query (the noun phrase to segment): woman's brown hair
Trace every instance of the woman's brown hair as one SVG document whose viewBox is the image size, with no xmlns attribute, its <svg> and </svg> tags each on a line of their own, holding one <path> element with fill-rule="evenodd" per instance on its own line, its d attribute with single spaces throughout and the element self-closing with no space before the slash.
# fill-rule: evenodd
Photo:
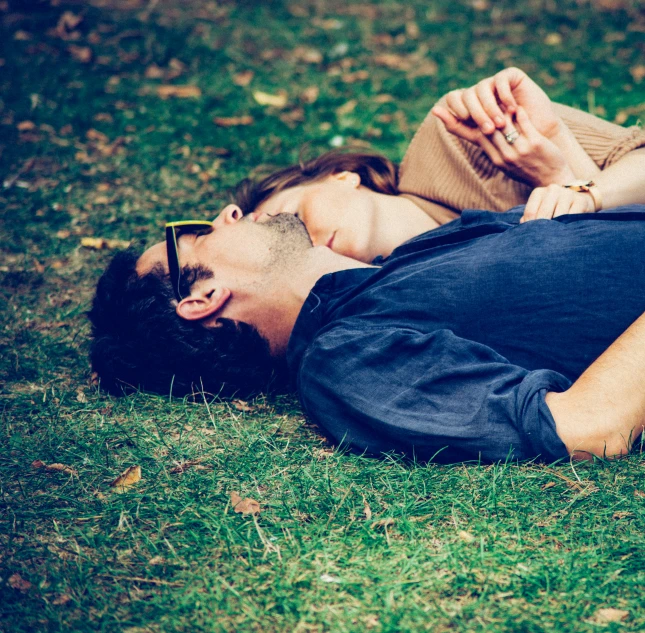
<svg viewBox="0 0 645 633">
<path fill-rule="evenodd" d="M 301 160 L 298 164 L 281 169 L 258 181 L 244 179 L 235 190 L 235 202 L 245 215 L 253 211 L 263 202 L 273 195 L 289 188 L 322 180 L 333 174 L 346 171 L 357 173 L 361 179 L 361 184 L 377 192 L 392 195 L 398 195 L 398 167 L 388 159 L 375 153 L 361 152 L 352 153 L 340 150 L 332 150 L 316 158 L 305 161 Z"/>
</svg>

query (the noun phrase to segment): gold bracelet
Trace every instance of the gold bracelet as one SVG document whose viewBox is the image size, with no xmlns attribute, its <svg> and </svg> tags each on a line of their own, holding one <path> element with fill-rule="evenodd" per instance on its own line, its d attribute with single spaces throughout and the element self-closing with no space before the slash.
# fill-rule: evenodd
<svg viewBox="0 0 645 633">
<path fill-rule="evenodd" d="M 599 188 L 594 181 L 577 181 L 568 185 L 564 185 L 564 187 L 577 192 L 589 193 L 591 196 L 594 203 L 594 212 L 599 212 L 602 208 L 602 195 Z"/>
</svg>

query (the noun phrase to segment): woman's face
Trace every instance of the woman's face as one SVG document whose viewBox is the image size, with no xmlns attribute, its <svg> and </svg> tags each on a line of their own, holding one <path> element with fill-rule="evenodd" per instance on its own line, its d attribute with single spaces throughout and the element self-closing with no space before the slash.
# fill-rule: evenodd
<svg viewBox="0 0 645 633">
<path fill-rule="evenodd" d="M 330 176 L 320 181 L 286 189 L 274 195 L 265 201 L 253 212 L 258 222 L 266 221 L 272 216 L 282 213 L 295 214 L 305 224 L 314 246 L 326 246 L 340 254 L 370 263 L 378 253 L 372 253 L 374 246 L 372 238 L 376 219 L 374 196 L 374 192 L 360 184 L 360 176 L 351 172 L 342 172 Z"/>
</svg>

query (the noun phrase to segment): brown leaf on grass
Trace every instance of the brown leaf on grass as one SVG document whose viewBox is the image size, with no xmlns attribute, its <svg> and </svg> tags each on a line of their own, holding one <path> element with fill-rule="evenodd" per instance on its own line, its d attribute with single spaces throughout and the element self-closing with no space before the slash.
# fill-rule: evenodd
<svg viewBox="0 0 645 633">
<path fill-rule="evenodd" d="M 379 66 L 383 66 L 392 69 L 406 71 L 411 70 L 414 62 L 413 58 L 410 56 L 402 55 L 394 53 L 383 53 L 385 54 L 376 55 L 373 59 L 374 63 Z"/>
<path fill-rule="evenodd" d="M 614 513 L 613 512 L 612 519 L 617 520 L 621 520 L 628 517 L 633 516 L 633 513 L 632 513 L 628 511 L 618 511 Z"/>
<path fill-rule="evenodd" d="M 346 115 L 351 114 L 355 109 L 358 104 L 358 100 L 352 99 L 342 105 L 336 109 L 336 114 L 338 117 L 342 117 Z"/>
<path fill-rule="evenodd" d="M 78 476 L 78 472 L 73 468 L 67 465 L 60 463 L 51 463 L 53 464 L 46 465 L 45 469 L 50 472 L 62 472 L 66 474 L 74 476 Z"/>
<path fill-rule="evenodd" d="M 16 128 L 21 132 L 34 130 L 36 127 L 35 123 L 31 121 L 27 120 L 19 122 L 16 126 Z"/>
<path fill-rule="evenodd" d="M 31 463 L 31 467 L 35 469 L 44 469 L 49 472 L 62 472 L 66 474 L 74 476 L 78 476 L 78 472 L 73 468 L 67 465 L 60 463 L 53 463 L 48 465 L 44 462 L 40 460 L 35 460 Z"/>
<path fill-rule="evenodd" d="M 321 63 L 323 60 L 323 54 L 319 50 L 312 48 L 301 46 L 297 46 L 291 53 L 291 58 L 295 61 L 301 61 L 306 63 L 317 64 Z"/>
<path fill-rule="evenodd" d="M 551 481 L 552 482 L 548 482 L 541 487 L 542 490 L 546 490 L 551 488 L 555 486 L 556 484 L 555 482 Z"/>
<path fill-rule="evenodd" d="M 165 73 L 163 69 L 154 63 L 147 67 L 144 73 L 144 77 L 147 79 L 160 79 L 164 77 Z"/>
<path fill-rule="evenodd" d="M 196 459 L 194 460 L 188 460 L 183 462 L 177 463 L 177 465 L 168 471 L 171 474 L 180 474 L 191 468 L 191 467 L 199 465 L 202 459 Z"/>
<path fill-rule="evenodd" d="M 341 80 L 345 83 L 351 84 L 359 81 L 363 81 L 369 78 L 369 73 L 366 69 L 363 69 L 341 74 Z"/>
<path fill-rule="evenodd" d="M 392 526 L 395 522 L 395 518 L 387 517 L 389 518 L 384 518 L 376 521 L 371 524 L 372 529 L 384 528 L 385 529 Z"/>
<path fill-rule="evenodd" d="M 138 466 L 130 466 L 109 485 L 115 488 L 119 491 L 125 491 L 126 488 L 132 486 L 141 480 L 141 467 L 137 465 Z"/>
<path fill-rule="evenodd" d="M 7 582 L 10 587 L 19 591 L 22 593 L 26 593 L 32 588 L 32 583 L 24 579 L 16 572 L 9 577 Z"/>
<path fill-rule="evenodd" d="M 52 602 L 52 604 L 57 606 L 61 606 L 66 604 L 72 600 L 71 596 L 67 594 L 61 594 L 55 598 Z"/>
<path fill-rule="evenodd" d="M 233 83 L 238 86 L 245 87 L 249 85 L 252 80 L 254 76 L 254 72 L 250 70 L 246 70 L 248 71 L 243 71 L 235 74 L 232 79 Z"/>
<path fill-rule="evenodd" d="M 231 401 L 231 405 L 237 410 L 243 412 L 253 412 L 254 408 L 247 402 L 243 400 L 237 400 Z"/>
<path fill-rule="evenodd" d="M 109 137 L 105 134 L 93 128 L 91 128 L 86 132 L 86 136 L 88 140 L 94 141 L 101 144 L 109 144 Z"/>
<path fill-rule="evenodd" d="M 645 65 L 640 64 L 630 68 L 630 73 L 636 83 L 640 83 L 645 77 Z"/>
<path fill-rule="evenodd" d="M 367 521 L 371 520 L 372 516 L 372 512 L 370 507 L 368 503 L 364 499 L 364 513 Z"/>
<path fill-rule="evenodd" d="M 162 85 L 157 88 L 157 95 L 163 99 L 166 99 L 171 97 L 184 98 L 196 98 L 201 97 L 202 93 L 201 89 L 197 86 L 193 85 Z"/>
<path fill-rule="evenodd" d="M 250 125 L 254 123 L 254 119 L 249 115 L 241 115 L 243 116 L 221 117 L 214 117 L 213 121 L 217 125 L 221 127 L 226 127 L 245 126 Z"/>
<path fill-rule="evenodd" d="M 258 104 L 268 106 L 279 108 L 284 108 L 287 104 L 288 98 L 287 93 L 282 91 L 276 94 L 272 94 L 261 91 L 253 91 L 253 98 Z"/>
<path fill-rule="evenodd" d="M 312 104 L 318 99 L 320 91 L 318 86 L 311 86 L 304 89 L 300 95 L 300 99 L 303 103 Z"/>
<path fill-rule="evenodd" d="M 645 492 L 640 490 L 634 490 L 634 496 L 642 498 L 645 498 Z"/>
<path fill-rule="evenodd" d="M 70 11 L 65 11 L 60 17 L 54 30 L 55 35 L 64 39 L 69 36 L 69 34 L 77 28 L 84 18 Z"/>
<path fill-rule="evenodd" d="M 14 33 L 14 35 L 13 39 L 17 41 L 28 41 L 32 39 L 32 34 L 23 30 L 19 30 Z"/>
<path fill-rule="evenodd" d="M 615 622 L 620 622 L 625 620 L 629 615 L 629 611 L 625 610 L 618 609 L 612 608 L 601 608 L 596 611 L 595 615 L 595 619 L 596 623 Z"/>
<path fill-rule="evenodd" d="M 93 55 L 92 49 L 90 47 L 86 47 L 74 45 L 70 45 L 67 49 L 73 59 L 82 63 L 87 63 L 91 62 Z"/>
<path fill-rule="evenodd" d="M 471 543 L 475 541 L 476 537 L 470 533 L 462 530 L 458 532 L 458 535 L 461 540 L 467 543 Z"/>
<path fill-rule="evenodd" d="M 260 504 L 256 501 L 250 498 L 242 499 L 237 491 L 232 491 L 230 494 L 231 505 L 236 513 L 240 513 L 245 515 L 252 514 L 259 514 L 261 510 Z"/>
<path fill-rule="evenodd" d="M 81 247 L 97 250 L 109 249 L 107 250 L 116 249 L 126 249 L 130 246 L 130 242 L 128 241 L 113 239 L 109 239 L 93 237 L 83 237 L 81 240 Z"/>
</svg>

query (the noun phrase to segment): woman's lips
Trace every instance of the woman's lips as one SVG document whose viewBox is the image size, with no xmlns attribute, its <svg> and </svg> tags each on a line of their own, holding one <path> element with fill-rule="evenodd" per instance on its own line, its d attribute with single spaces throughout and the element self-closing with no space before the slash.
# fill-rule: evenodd
<svg viewBox="0 0 645 633">
<path fill-rule="evenodd" d="M 332 233 L 332 234 L 327 242 L 326 246 L 331 249 L 332 249 L 332 247 L 336 233 L 337 232 Z"/>
</svg>

